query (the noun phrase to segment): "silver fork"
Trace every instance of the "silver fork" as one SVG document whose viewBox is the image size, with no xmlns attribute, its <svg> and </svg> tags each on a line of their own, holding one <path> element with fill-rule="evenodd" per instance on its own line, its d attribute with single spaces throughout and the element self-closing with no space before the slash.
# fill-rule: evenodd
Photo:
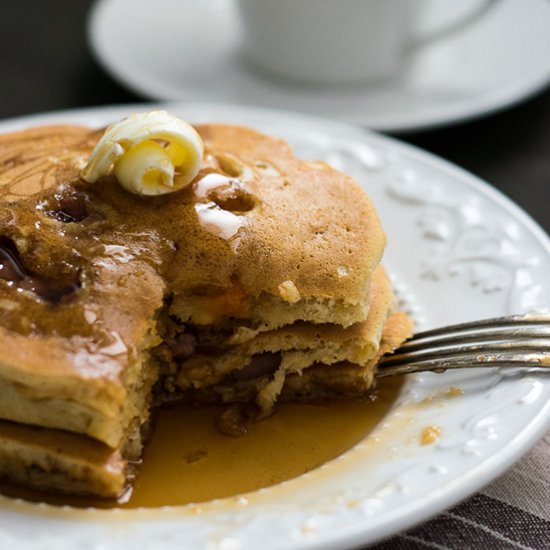
<svg viewBox="0 0 550 550">
<path fill-rule="evenodd" d="M 550 314 L 523 314 L 459 324 L 417 333 L 391 354 L 384 356 L 379 364 L 376 376 L 381 377 L 426 371 L 443 372 L 448 369 L 487 367 L 535 367 L 550 368 Z"/>
</svg>

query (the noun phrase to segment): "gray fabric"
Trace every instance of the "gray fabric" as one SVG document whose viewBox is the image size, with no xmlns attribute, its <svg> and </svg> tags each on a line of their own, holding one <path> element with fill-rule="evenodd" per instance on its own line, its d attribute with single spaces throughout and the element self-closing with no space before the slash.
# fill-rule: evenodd
<svg viewBox="0 0 550 550">
<path fill-rule="evenodd" d="M 550 522 L 550 431 L 528 454 L 513 467 L 496 481 L 486 488 L 483 493 L 508 504 L 529 512 Z M 550 540 L 547 547 L 550 548 Z"/>
<path fill-rule="evenodd" d="M 550 431 L 528 454 L 506 473 L 482 491 L 454 508 L 445 512 L 433 519 L 396 536 L 369 547 L 372 550 L 474 550 L 487 548 L 494 550 L 543 550 L 550 549 Z"/>
</svg>

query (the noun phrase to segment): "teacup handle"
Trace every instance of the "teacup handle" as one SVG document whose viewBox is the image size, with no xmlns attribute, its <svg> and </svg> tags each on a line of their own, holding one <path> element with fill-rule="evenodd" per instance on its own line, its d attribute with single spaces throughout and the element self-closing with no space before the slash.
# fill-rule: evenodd
<svg viewBox="0 0 550 550">
<path fill-rule="evenodd" d="M 485 0 L 477 7 L 457 20 L 443 26 L 432 31 L 414 38 L 409 46 L 415 49 L 422 47 L 440 39 L 448 37 L 466 28 L 474 22 L 491 11 L 500 0 Z"/>
</svg>

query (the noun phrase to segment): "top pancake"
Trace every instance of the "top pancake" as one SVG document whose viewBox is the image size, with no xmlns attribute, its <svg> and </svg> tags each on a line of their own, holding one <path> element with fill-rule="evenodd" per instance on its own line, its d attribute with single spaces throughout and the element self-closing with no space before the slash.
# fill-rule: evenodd
<svg viewBox="0 0 550 550">
<path fill-rule="evenodd" d="M 197 127 L 206 144 L 203 168 L 196 181 L 211 172 L 226 174 L 231 188 L 233 176 L 249 202 L 246 212 L 228 213 L 242 219 L 242 227 L 237 236 L 229 240 L 221 238 L 202 226 L 196 212 L 196 184 L 180 192 L 160 197 L 140 197 L 129 194 L 108 177 L 90 186 L 79 179 L 79 172 L 99 136 L 99 132 L 70 126 L 41 128 L 0 137 L 0 184 L 3 190 L 0 206 L 1 233 L 15 239 L 28 264 L 45 276 L 59 277 L 60 269 L 70 272 L 80 269 L 87 275 L 90 263 L 98 256 L 97 245 L 125 247 L 129 250 L 113 249 L 112 258 L 119 252 L 119 264 L 128 263 L 125 254 L 154 265 L 174 294 L 219 299 L 218 293 L 231 291 L 237 298 L 234 303 L 270 296 L 297 311 L 307 300 L 334 301 L 349 305 L 365 304 L 371 274 L 380 260 L 385 240 L 376 212 L 365 194 L 352 179 L 322 163 L 313 163 L 296 159 L 287 143 L 245 128 L 212 125 Z M 79 193 L 91 216 L 80 223 L 63 223 L 45 215 L 46 210 L 56 210 L 56 203 L 74 191 Z M 300 302 L 289 302 L 281 292 L 281 284 L 289 282 L 298 290 Z M 237 314 L 246 317 L 247 303 L 235 308 Z M 151 251 L 151 241 L 159 242 L 158 251 Z M 210 195 L 204 202 L 217 201 Z"/>
</svg>

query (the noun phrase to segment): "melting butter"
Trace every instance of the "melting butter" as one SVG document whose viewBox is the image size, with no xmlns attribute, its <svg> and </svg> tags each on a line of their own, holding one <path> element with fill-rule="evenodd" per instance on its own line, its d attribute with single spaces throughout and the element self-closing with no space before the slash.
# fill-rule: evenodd
<svg viewBox="0 0 550 550">
<path fill-rule="evenodd" d="M 226 240 L 233 239 L 246 221 L 245 217 L 241 214 L 237 214 L 223 208 L 214 202 L 209 200 L 209 194 L 216 189 L 236 182 L 241 183 L 234 178 L 217 173 L 209 173 L 194 184 L 194 190 L 195 197 L 198 201 L 195 205 L 195 211 L 198 217 L 199 222 L 202 228 L 211 233 Z"/>
<path fill-rule="evenodd" d="M 201 227 L 211 233 L 226 240 L 228 240 L 236 236 L 239 230 L 245 223 L 244 217 L 222 209 L 212 201 L 207 203 L 199 203 L 195 204 L 195 208 Z"/>
<path fill-rule="evenodd" d="M 234 179 L 218 173 L 210 173 L 205 176 L 198 181 L 195 185 L 195 195 L 197 199 L 207 199 L 210 192 L 215 189 L 222 186 L 230 184 Z"/>
<path fill-rule="evenodd" d="M 204 144 L 201 138 L 191 125 L 163 111 L 151 111 L 144 113 L 134 114 L 123 120 L 110 126 L 96 145 L 81 175 L 86 182 L 93 183 L 103 176 L 113 172 L 121 186 L 134 194 L 143 195 L 159 195 L 177 191 L 185 187 L 195 178 L 199 171 L 204 150 Z"/>
</svg>

